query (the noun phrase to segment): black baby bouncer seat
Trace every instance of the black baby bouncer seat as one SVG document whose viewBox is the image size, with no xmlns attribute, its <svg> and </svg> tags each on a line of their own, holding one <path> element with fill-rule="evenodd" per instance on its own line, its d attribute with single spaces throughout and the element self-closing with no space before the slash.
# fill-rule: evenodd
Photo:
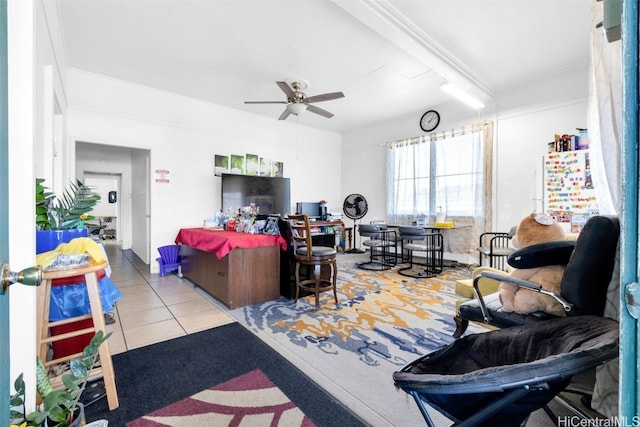
<svg viewBox="0 0 640 427">
<path fill-rule="evenodd" d="M 543 407 L 567 386 L 573 376 L 617 357 L 619 338 L 619 322 L 598 316 L 578 316 L 552 319 L 543 322 L 518 326 L 465 336 L 431 353 L 417 359 L 393 374 L 395 384 L 413 397 L 429 427 L 435 426 L 426 409 L 428 404 L 453 421 L 455 426 L 481 426 L 494 427 L 520 426 L 526 421 L 530 413 Z"/>
</svg>

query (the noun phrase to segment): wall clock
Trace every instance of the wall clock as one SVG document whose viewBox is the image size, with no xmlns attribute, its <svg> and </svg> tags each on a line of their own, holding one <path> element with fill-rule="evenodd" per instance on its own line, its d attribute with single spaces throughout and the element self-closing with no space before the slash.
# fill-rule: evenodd
<svg viewBox="0 0 640 427">
<path fill-rule="evenodd" d="M 430 132 L 437 128 L 439 124 L 440 120 L 440 116 L 438 112 L 434 110 L 427 110 L 422 116 L 420 120 L 420 128 L 426 132 Z"/>
</svg>

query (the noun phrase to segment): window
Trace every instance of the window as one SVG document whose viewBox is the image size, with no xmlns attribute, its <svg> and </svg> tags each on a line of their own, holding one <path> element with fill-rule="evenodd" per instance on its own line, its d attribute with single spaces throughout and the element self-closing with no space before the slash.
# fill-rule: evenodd
<svg viewBox="0 0 640 427">
<path fill-rule="evenodd" d="M 436 135 L 432 137 L 425 136 L 390 144 L 388 151 L 388 196 L 387 215 L 390 223 L 411 224 L 417 216 L 424 215 L 434 217 L 441 211 L 449 217 L 465 217 L 478 218 L 486 215 L 485 195 L 490 181 L 490 170 L 486 170 L 485 153 L 490 145 L 486 144 L 486 132 L 476 131 L 458 131 L 455 136 Z M 490 200 L 490 192 L 486 200 Z"/>
</svg>

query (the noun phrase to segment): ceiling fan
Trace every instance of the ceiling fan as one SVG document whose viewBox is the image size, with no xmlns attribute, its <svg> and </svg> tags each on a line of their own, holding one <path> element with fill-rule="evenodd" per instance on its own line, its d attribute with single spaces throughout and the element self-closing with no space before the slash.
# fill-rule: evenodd
<svg viewBox="0 0 640 427">
<path fill-rule="evenodd" d="M 276 81 L 277 84 L 287 97 L 286 101 L 245 101 L 245 104 L 286 104 L 286 108 L 280 116 L 278 120 L 284 120 L 291 114 L 300 115 L 306 110 L 313 112 L 327 118 L 331 118 L 335 114 L 311 104 L 318 102 L 326 101 L 345 97 L 342 92 L 333 92 L 307 97 L 303 91 L 309 87 L 309 83 L 301 79 L 296 79 L 289 81 Z"/>
</svg>

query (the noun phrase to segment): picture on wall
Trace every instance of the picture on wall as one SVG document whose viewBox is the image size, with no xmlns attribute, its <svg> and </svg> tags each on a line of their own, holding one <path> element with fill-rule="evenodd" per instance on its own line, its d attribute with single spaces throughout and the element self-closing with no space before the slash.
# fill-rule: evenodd
<svg viewBox="0 0 640 427">
<path fill-rule="evenodd" d="M 275 162 L 273 163 L 274 175 L 276 177 L 283 177 L 284 175 L 284 170 L 283 162 Z"/>
<path fill-rule="evenodd" d="M 219 155 L 215 155 L 214 164 L 214 172 L 215 176 L 221 176 L 223 172 L 224 173 L 228 173 L 229 171 L 229 157 L 227 156 Z"/>
<path fill-rule="evenodd" d="M 246 154 L 246 165 L 245 163 L 246 171 L 246 175 L 258 175 L 260 170 L 259 157 L 258 155 L 252 154 Z"/>
<path fill-rule="evenodd" d="M 269 159 L 262 157 L 260 159 L 260 175 L 269 177 L 273 176 L 272 171 L 272 161 Z"/>
<path fill-rule="evenodd" d="M 245 156 L 243 155 L 231 155 L 231 167 L 230 172 L 234 174 L 245 174 Z"/>
</svg>

